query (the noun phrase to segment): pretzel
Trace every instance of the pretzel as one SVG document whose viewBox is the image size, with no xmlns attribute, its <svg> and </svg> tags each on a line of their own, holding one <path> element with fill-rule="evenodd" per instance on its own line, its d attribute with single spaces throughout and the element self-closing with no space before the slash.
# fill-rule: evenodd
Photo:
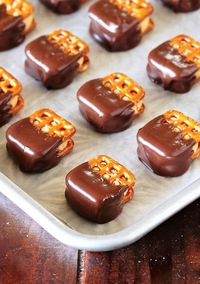
<svg viewBox="0 0 200 284">
<path fill-rule="evenodd" d="M 148 1 L 144 0 L 109 0 L 109 1 L 120 9 L 127 13 L 127 14 L 136 18 L 140 20 L 142 20 L 146 17 L 150 15 L 153 11 L 153 7 L 152 6 Z"/>
<path fill-rule="evenodd" d="M 19 81 L 13 77 L 10 73 L 7 72 L 4 68 L 0 67 L 0 90 L 5 94 L 11 93 L 11 98 L 8 102 L 7 104 L 11 107 L 10 109 L 10 113 L 14 114 L 13 115 L 20 111 L 24 104 L 23 98 L 21 97 L 20 93 L 22 89 L 22 87 Z"/>
<path fill-rule="evenodd" d="M 33 11 L 32 5 L 24 0 L 0 0 L 0 4 L 5 4 L 7 9 L 7 13 L 14 16 L 23 16 L 21 17 L 25 18 L 29 16 L 32 15 Z"/>
<path fill-rule="evenodd" d="M 52 43 L 56 45 L 65 53 L 71 55 L 76 55 L 80 54 L 83 56 L 78 60 L 79 68 L 79 72 L 83 72 L 84 71 L 88 68 L 89 64 L 89 59 L 87 55 L 88 51 L 89 53 L 89 48 L 86 43 L 81 40 L 80 39 L 69 32 L 65 30 L 60 29 L 53 32 L 48 35 L 48 40 Z"/>
<path fill-rule="evenodd" d="M 196 64 L 199 69 L 200 69 L 200 42 L 198 42 L 190 37 L 185 35 L 179 35 L 171 40 L 170 43 L 173 47 L 173 48 L 177 49 L 179 53 L 187 58 L 187 60 L 192 62 Z"/>
<path fill-rule="evenodd" d="M 132 108 L 135 112 L 135 114 L 139 114 L 143 112 L 144 110 L 144 106 L 142 103 L 142 98 L 143 100 L 145 94 L 143 89 L 127 76 L 123 74 L 119 73 L 113 73 L 103 78 L 103 85 L 109 89 L 115 94 L 119 96 L 122 99 L 133 103 L 133 107 Z"/>
<path fill-rule="evenodd" d="M 63 157 L 64 156 L 69 152 L 71 151 L 74 145 L 74 143 L 72 139 L 71 138 L 74 134 L 76 130 L 74 126 L 69 122 L 65 120 L 61 117 L 54 113 L 52 110 L 48 109 L 42 109 L 38 111 L 37 111 L 30 116 L 30 122 L 40 131 L 47 134 L 52 137 L 55 137 L 62 138 L 62 143 L 58 148 L 58 155 Z"/>
<path fill-rule="evenodd" d="M 193 148 L 193 153 L 192 158 L 194 159 L 199 157 L 200 155 L 200 124 L 195 121 L 191 118 L 186 116 L 182 113 L 175 110 L 170 110 L 164 114 L 165 120 L 164 124 L 165 123 L 172 125 L 173 129 L 173 131 L 177 132 L 181 132 L 182 137 L 184 140 L 188 140 L 192 139 L 196 142 Z"/>
<path fill-rule="evenodd" d="M 105 155 L 101 155 L 89 161 L 89 165 L 94 172 L 99 174 L 100 176 L 111 184 L 118 185 L 127 186 L 128 188 L 124 194 L 123 203 L 125 203 L 132 199 L 134 192 L 135 179 L 134 175 L 123 166 L 109 157 Z"/>
</svg>

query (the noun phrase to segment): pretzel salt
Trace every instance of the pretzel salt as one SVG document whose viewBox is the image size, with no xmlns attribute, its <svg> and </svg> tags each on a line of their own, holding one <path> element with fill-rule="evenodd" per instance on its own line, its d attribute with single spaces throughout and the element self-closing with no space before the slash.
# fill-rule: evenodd
<svg viewBox="0 0 200 284">
<path fill-rule="evenodd" d="M 101 155 L 89 161 L 89 165 L 94 172 L 99 174 L 100 176 L 111 184 L 118 185 L 127 186 L 128 188 L 124 195 L 123 203 L 124 202 L 125 203 L 132 199 L 134 192 L 135 179 L 134 175 L 123 166 L 109 157 L 105 155 Z"/>
<path fill-rule="evenodd" d="M 20 94 L 22 87 L 19 81 L 13 77 L 10 73 L 7 72 L 4 68 L 0 67 L 0 90 L 5 94 L 11 94 L 11 98 L 8 102 L 8 104 L 10 107 L 10 112 L 13 114 L 15 114 L 23 107 L 24 103 L 23 99 Z"/>
<path fill-rule="evenodd" d="M 69 122 L 65 120 L 61 117 L 54 113 L 52 110 L 48 109 L 42 109 L 38 111 L 37 111 L 30 116 L 30 121 L 36 128 L 44 133 L 48 134 L 49 136 L 54 137 L 62 138 L 62 143 L 58 148 L 58 154 L 59 156 L 63 156 L 67 154 L 73 148 L 74 144 L 73 140 L 71 138 L 74 134 L 76 130 L 74 126 Z"/>
<path fill-rule="evenodd" d="M 111 90 L 113 93 L 117 95 L 122 99 L 133 103 L 133 107 L 132 108 L 135 112 L 135 114 L 139 114 L 143 112 L 144 110 L 144 106 L 142 103 L 145 93 L 143 89 L 127 76 L 123 74 L 119 73 L 113 73 L 103 78 L 103 85 Z"/>
<path fill-rule="evenodd" d="M 198 42 L 190 37 L 185 35 L 179 35 L 171 40 L 170 43 L 173 47 L 173 48 L 177 49 L 179 53 L 187 58 L 187 60 L 192 62 L 196 64 L 199 69 L 200 69 L 200 42 Z"/>
<path fill-rule="evenodd" d="M 192 158 L 194 159 L 199 157 L 200 155 L 200 124 L 195 121 L 191 118 L 186 116 L 182 113 L 175 110 L 167 111 L 164 115 L 165 119 L 165 123 L 167 123 L 173 126 L 173 131 L 178 132 L 180 132 L 183 139 L 186 140 L 192 139 L 196 142 L 193 148 L 193 153 Z"/>
<path fill-rule="evenodd" d="M 119 9 L 124 11 L 125 12 L 129 15 L 141 20 L 150 15 L 153 11 L 152 5 L 147 1 L 145 0 L 110 0 L 110 2 L 118 7 Z"/>
<path fill-rule="evenodd" d="M 53 32 L 48 35 L 48 40 L 59 47 L 63 52 L 70 55 L 75 55 L 80 54 L 83 56 L 78 60 L 79 68 L 79 72 L 83 72 L 84 71 L 88 68 L 89 64 L 89 59 L 87 55 L 89 51 L 89 48 L 86 43 L 81 40 L 80 39 L 69 32 L 65 30 L 60 29 Z"/>
<path fill-rule="evenodd" d="M 21 16 L 25 25 L 25 32 L 27 33 L 33 30 L 35 26 L 35 22 L 33 18 L 33 9 L 32 5 L 28 2 L 24 0 L 0 0 L 0 4 L 2 4 L 6 5 L 6 9 L 8 14 L 16 17 L 17 16 Z"/>
</svg>

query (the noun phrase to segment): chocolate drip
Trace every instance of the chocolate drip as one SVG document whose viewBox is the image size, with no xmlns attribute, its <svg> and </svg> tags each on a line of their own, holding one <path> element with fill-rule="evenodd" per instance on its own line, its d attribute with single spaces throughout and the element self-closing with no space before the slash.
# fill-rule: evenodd
<svg viewBox="0 0 200 284">
<path fill-rule="evenodd" d="M 68 14 L 72 13 L 76 11 L 80 8 L 81 4 L 81 0 L 40 0 L 41 4 L 42 2 L 43 4 L 54 12 L 60 14 Z"/>
<path fill-rule="evenodd" d="M 30 123 L 29 118 L 25 118 L 17 122 L 8 128 L 6 135 L 7 141 L 7 148 L 8 152 L 12 158 L 16 161 L 20 168 L 24 172 L 28 172 L 32 173 L 37 172 L 42 172 L 47 170 L 57 165 L 61 159 L 61 157 L 58 157 L 57 149 L 63 139 L 56 137 L 52 137 L 48 135 L 37 129 L 34 125 Z"/>
<path fill-rule="evenodd" d="M 1 6 L 0 4 L 0 51 L 2 51 L 10 49 L 17 46 L 23 42 L 25 38 L 24 32 L 25 26 L 23 22 L 23 18 L 20 16 L 16 16 L 8 15 L 6 9 L 6 7 L 3 3 Z"/>
<path fill-rule="evenodd" d="M 177 132 L 173 131 L 172 127 L 173 126 L 165 122 L 165 117 L 161 115 L 152 120 L 143 127 L 139 131 L 137 135 L 138 147 L 138 156 L 142 163 L 144 164 L 155 173 L 162 176 L 169 176 L 173 177 L 182 175 L 187 171 L 192 161 L 193 145 L 194 147 L 195 142 L 193 139 L 185 140 L 182 137 L 181 132 Z"/>
<path fill-rule="evenodd" d="M 63 88 L 70 84 L 78 71 L 78 65 L 77 61 L 81 56 L 81 54 L 75 55 L 69 55 L 63 52 L 59 47 L 52 43 L 48 41 L 47 36 L 41 36 L 27 45 L 25 51 L 27 58 L 25 62 L 25 68 L 26 72 L 37 80 L 42 81 L 45 86 L 49 88 L 56 89 Z"/>
<path fill-rule="evenodd" d="M 183 93 L 188 92 L 196 81 L 195 73 L 199 70 L 195 63 L 188 61 L 186 57 L 182 55 L 175 49 L 171 46 L 169 41 L 167 41 L 151 51 L 148 57 L 148 61 L 147 70 L 149 78 L 155 83 L 161 85 L 166 89 L 178 93 Z"/>
<path fill-rule="evenodd" d="M 0 90 L 0 127 L 4 125 L 11 119 L 12 115 L 12 113 L 10 111 L 11 107 L 8 104 L 8 103 L 12 96 L 13 95 L 9 92 L 5 94 L 4 92 Z"/>
<path fill-rule="evenodd" d="M 88 163 L 86 162 L 73 169 L 66 177 L 66 190 L 65 194 L 67 200 L 70 205 L 77 213 L 91 221 L 99 223 L 105 223 L 110 221 L 117 217 L 121 212 L 123 208 L 123 198 L 124 194 L 127 189 L 127 186 L 119 186 L 113 185 L 104 179 L 98 174 L 93 172 L 90 167 Z"/>
<path fill-rule="evenodd" d="M 163 4 L 168 7 L 170 8 L 175 12 L 190 12 L 196 10 L 200 8 L 200 0 L 162 0 Z"/>
<path fill-rule="evenodd" d="M 89 15 L 91 19 L 90 32 L 93 38 L 105 48 L 110 51 L 124 51 L 132 48 L 137 45 L 140 41 L 142 36 L 140 29 L 138 25 L 139 23 L 138 19 L 134 18 L 135 17 L 129 15 L 107 0 L 98 1 L 91 6 L 89 10 Z"/>
<path fill-rule="evenodd" d="M 106 133 L 110 133 L 124 130 L 130 126 L 134 118 L 133 103 L 131 102 L 120 99 L 118 95 L 115 94 L 110 90 L 104 86 L 101 79 L 96 79 L 88 82 L 83 85 L 78 91 L 77 96 L 79 102 L 80 110 L 84 117 L 94 126 L 97 131 Z"/>
</svg>

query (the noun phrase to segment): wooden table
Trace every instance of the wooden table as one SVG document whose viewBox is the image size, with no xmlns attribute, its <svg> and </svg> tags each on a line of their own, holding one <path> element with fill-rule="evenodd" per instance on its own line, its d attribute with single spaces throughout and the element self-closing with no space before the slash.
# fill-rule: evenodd
<svg viewBox="0 0 200 284">
<path fill-rule="evenodd" d="M 114 251 L 103 253 L 94 253 L 83 251 L 79 251 L 65 246 L 53 238 L 36 223 L 6 198 L 0 195 L 0 284 L 65 284 L 81 283 L 88 284 L 107 284 L 112 283 L 119 284 L 128 283 L 144 284 L 149 283 L 158 284 L 181 284 L 185 283 L 190 284 L 196 284 L 200 283 L 200 199 L 196 201 L 136 243 L 128 247 Z"/>
</svg>

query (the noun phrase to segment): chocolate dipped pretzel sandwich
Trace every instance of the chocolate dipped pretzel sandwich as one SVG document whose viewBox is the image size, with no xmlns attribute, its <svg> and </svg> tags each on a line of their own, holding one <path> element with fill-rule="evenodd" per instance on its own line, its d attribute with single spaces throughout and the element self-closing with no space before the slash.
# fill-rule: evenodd
<svg viewBox="0 0 200 284">
<path fill-rule="evenodd" d="M 165 42 L 156 48 L 151 51 L 148 57 L 148 61 L 147 70 L 149 78 L 154 82 L 162 86 L 167 90 L 178 93 L 184 93 L 189 91 L 192 87 L 200 78 L 200 43 L 188 36 L 184 35 L 180 35 L 170 40 Z"/>
<path fill-rule="evenodd" d="M 138 156 L 142 163 L 144 164 L 155 173 L 162 176 L 168 176 L 172 177 L 179 176 L 185 173 L 194 159 L 198 158 L 200 154 L 200 124 L 196 122 L 182 113 L 175 110 L 171 110 L 153 119 L 142 128 L 139 131 L 137 135 L 138 147 Z"/>
<path fill-rule="evenodd" d="M 0 51 L 4 51 L 19 45 L 24 41 L 26 34 L 32 31 L 35 27 L 35 22 L 33 14 L 33 8 L 31 4 L 24 0 L 0 0 Z"/>
<path fill-rule="evenodd" d="M 46 6 L 48 8 L 54 12 L 58 14 L 68 14 L 72 13 L 76 11 L 80 8 L 84 1 L 78 0 L 44 0 L 40 0 L 40 2 Z"/>
<path fill-rule="evenodd" d="M 88 122 L 92 124 L 95 129 L 100 132 L 109 133 L 121 131 L 129 127 L 133 121 L 135 117 L 139 116 L 144 110 L 143 100 L 145 93 L 143 89 L 132 80 L 132 79 L 125 75 L 120 73 L 113 73 L 103 78 L 97 79 L 89 81 L 82 86 L 78 91 L 77 96 L 79 103 L 81 113 L 85 117 Z"/>
<path fill-rule="evenodd" d="M 26 47 L 25 51 L 26 55 L 25 68 L 26 72 L 31 76 L 40 81 L 48 88 L 56 89 L 63 88 L 70 84 L 77 73 L 85 71 L 89 65 L 89 60 L 88 56 L 89 48 L 86 43 L 81 40 L 77 37 L 69 32 L 65 30 L 60 29 L 51 33 L 47 35 L 42 36 L 29 43 Z"/>
<path fill-rule="evenodd" d="M 134 192 L 135 179 L 134 175 L 123 166 L 109 157 L 104 155 L 101 155 L 78 166 L 66 175 L 66 190 L 65 192 L 66 198 L 71 207 L 80 215 L 91 221 L 99 223 L 106 223 L 116 218 L 121 212 L 125 204 L 132 199 Z"/>
<path fill-rule="evenodd" d="M 43 172 L 57 165 L 64 156 L 65 156 L 73 149 L 74 143 L 71 137 L 75 134 L 75 128 L 72 124 L 56 114 L 51 109 L 42 109 L 37 111 L 30 116 L 17 122 L 8 128 L 6 135 L 7 141 L 7 149 L 9 154 L 17 163 L 22 171 L 32 173 Z"/>
<path fill-rule="evenodd" d="M 153 7 L 148 1 L 144 0 L 99 0 L 92 5 L 89 10 L 89 16 L 91 20 L 90 28 L 90 32 L 92 36 L 97 42 L 110 51 L 123 51 L 128 50 L 136 46 L 140 42 L 142 38 L 147 32 L 151 31 L 154 25 L 150 15 L 153 13 Z"/>
<path fill-rule="evenodd" d="M 0 67 L 0 127 L 7 123 L 11 118 L 21 110 L 24 104 L 23 98 L 22 97 L 20 93 L 21 93 L 22 88 L 21 83 L 10 74 L 4 68 Z"/>
<path fill-rule="evenodd" d="M 180 12 L 190 12 L 196 10 L 200 8 L 200 0 L 176 0 L 178 1 L 170 0 L 161 0 L 164 5 L 170 8 L 175 12 L 177 13 Z"/>
</svg>

